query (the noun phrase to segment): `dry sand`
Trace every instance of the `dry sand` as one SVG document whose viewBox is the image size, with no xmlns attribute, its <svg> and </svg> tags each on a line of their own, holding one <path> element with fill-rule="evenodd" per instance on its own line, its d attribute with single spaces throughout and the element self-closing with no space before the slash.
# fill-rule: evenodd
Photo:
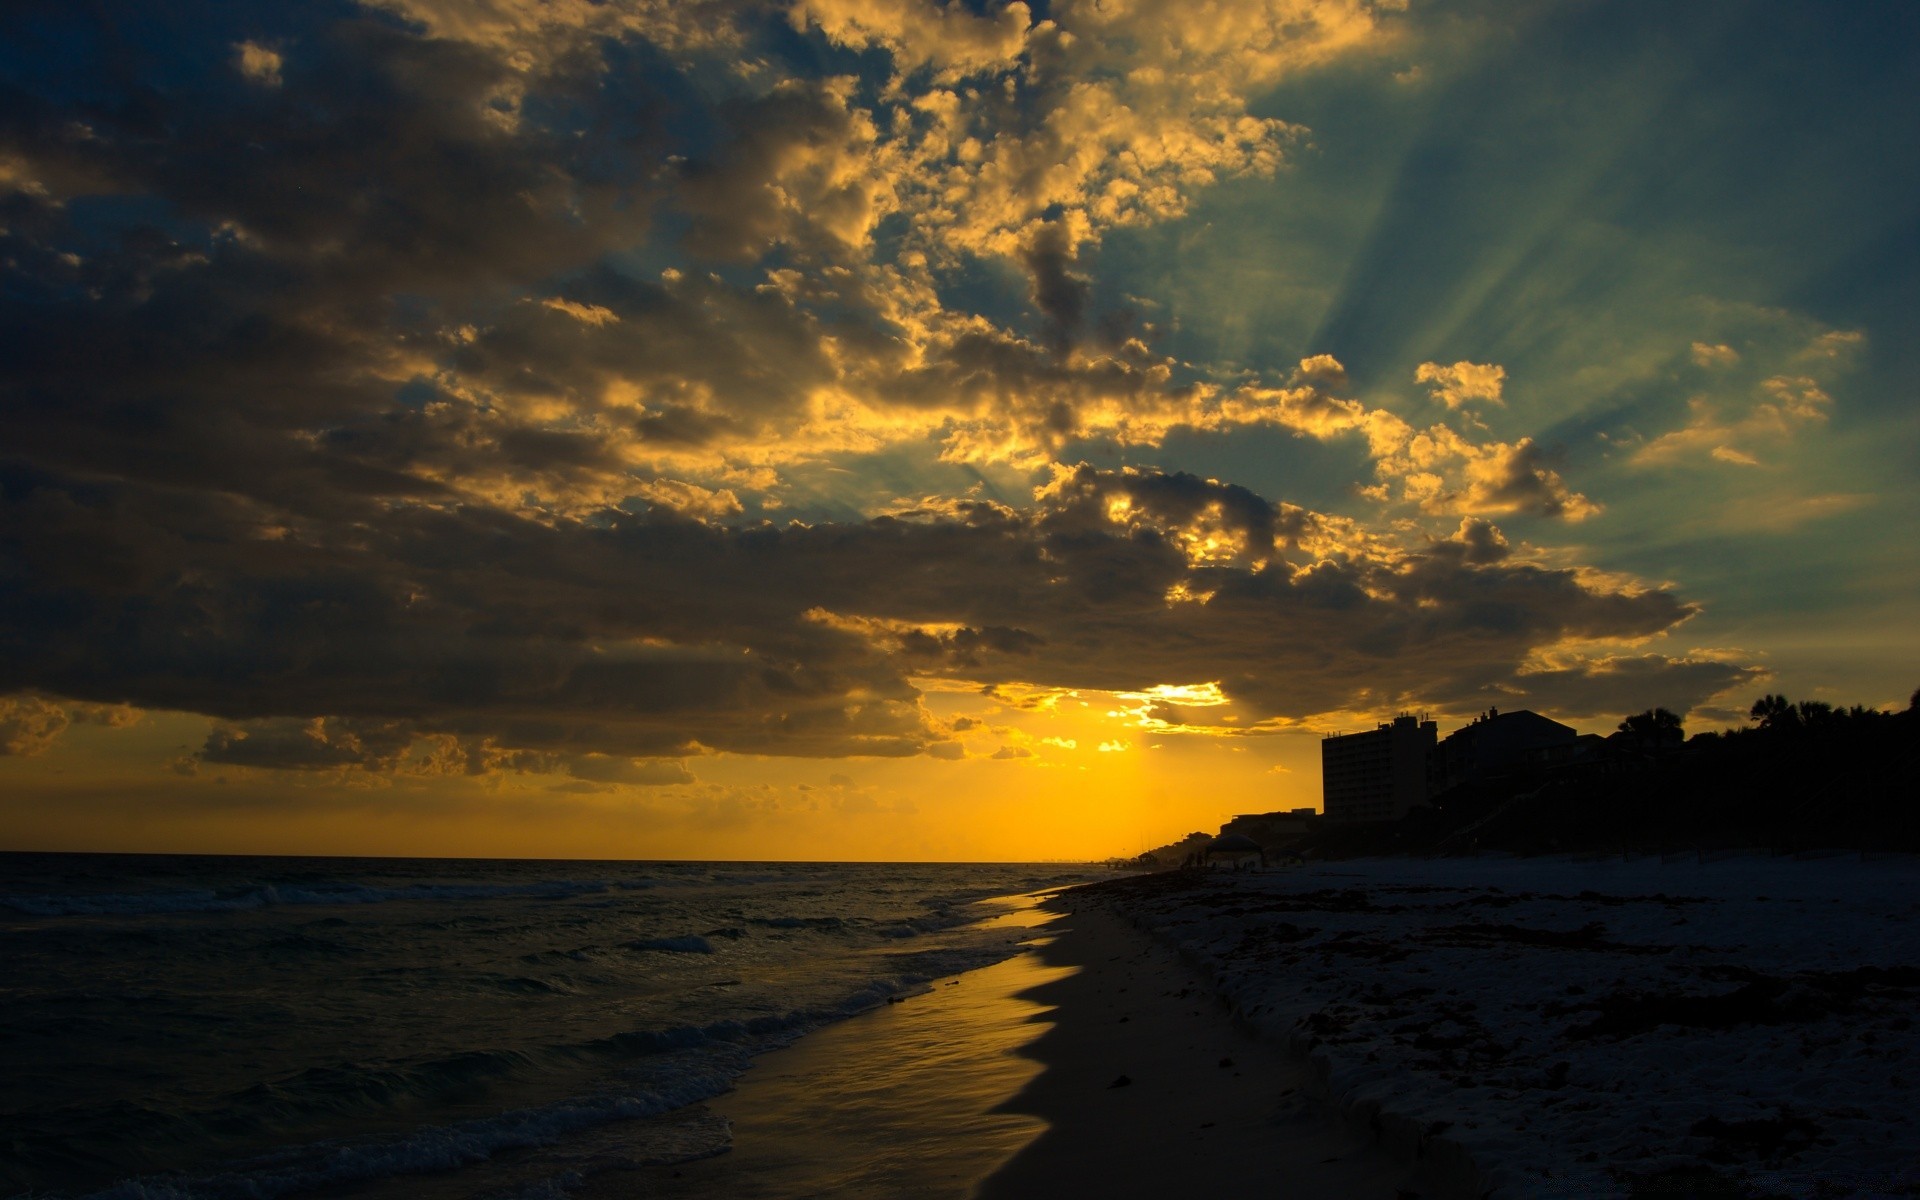
<svg viewBox="0 0 1920 1200">
<path fill-rule="evenodd" d="M 1242 1196 L 1382 1200 L 1424 1192 L 1410 1171 L 1305 1099 L 1310 1077 L 1293 1059 L 1244 1032 L 1171 952 L 1110 915 L 1075 913 L 1033 931 L 1045 944 L 993 967 L 936 983 L 932 992 L 820 1031 L 758 1063 L 734 1091 L 709 1106 L 734 1124 L 734 1150 L 716 1159 L 600 1176 L 575 1194 L 584 1197 L 955 1197 L 1162 1197 L 1202 1189 Z M 1046 919 L 1048 913 L 1009 914 L 1009 927 Z"/>
</svg>

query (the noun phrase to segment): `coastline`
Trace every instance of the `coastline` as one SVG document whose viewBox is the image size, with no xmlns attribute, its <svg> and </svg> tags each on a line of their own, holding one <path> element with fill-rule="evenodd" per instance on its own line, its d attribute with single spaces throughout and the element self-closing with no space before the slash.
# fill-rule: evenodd
<svg viewBox="0 0 1920 1200">
<path fill-rule="evenodd" d="M 1412 1168 L 1370 1144 L 1374 1139 L 1310 1099 L 1312 1068 L 1243 1026 L 1170 948 L 1124 920 L 1067 896 L 1001 919 L 1032 928 L 1031 946 L 1004 962 L 936 982 L 930 991 L 815 1032 L 761 1059 L 729 1093 L 702 1106 L 733 1126 L 732 1151 L 713 1158 L 597 1175 L 569 1193 L 583 1199 L 829 1196 L 841 1197 L 971 1197 L 1012 1200 L 1081 1194 L 1158 1195 L 1196 1182 L 1258 1192 L 1282 1184 L 1299 1200 L 1395 1195 L 1415 1177 Z"/>
<path fill-rule="evenodd" d="M 864 1147 L 850 1152 L 827 1127 L 786 1134 L 829 1162 L 854 1161 L 837 1186 L 808 1189 L 768 1160 L 756 1121 L 736 1122 L 734 1154 L 681 1167 L 674 1187 L 655 1186 L 665 1170 L 586 1193 L 591 1196 L 930 1195 L 1015 1200 L 1078 1194 L 1148 1197 L 1195 1186 L 1295 1196 L 1911 1195 L 1920 1185 L 1908 1071 L 1920 1055 L 1920 862 L 1755 859 L 1602 861 L 1484 858 L 1352 860 L 1265 872 L 1140 875 L 1083 886 L 1050 903 L 1057 915 L 1022 954 L 772 1054 L 711 1109 L 809 1107 L 798 1127 L 840 1108 L 830 1072 L 880 1079 L 877 1113 L 911 1098 L 904 1142 L 882 1121 L 840 1110 L 839 1127 L 863 1130 Z M 887 1055 L 886 1024 L 912 1016 L 941 1031 L 969 1089 L 943 1089 Z M 917 1160 L 922 1144 L 938 1145 L 944 1176 L 903 1187 L 887 1163 Z M 773 1166 L 759 1190 L 735 1186 L 756 1161 Z"/>
<path fill-rule="evenodd" d="M 1061 919 L 1062 933 L 1035 952 L 1044 961 L 1070 970 L 1031 993 L 1050 1008 L 1045 1031 L 1019 1051 L 1043 1068 L 1006 1107 L 1044 1119 L 1044 1130 L 983 1183 L 981 1200 L 1038 1200 L 1070 1195 L 1159 1196 L 1184 1194 L 1198 1188 L 1236 1195 L 1283 1193 L 1294 1200 L 1337 1200 L 1428 1191 L 1415 1167 L 1383 1151 L 1365 1131 L 1339 1119 L 1314 1097 L 1314 1075 L 1306 1064 L 1236 1020 L 1206 979 L 1164 942 L 1069 893 L 1056 903 L 1073 906 Z"/>
</svg>

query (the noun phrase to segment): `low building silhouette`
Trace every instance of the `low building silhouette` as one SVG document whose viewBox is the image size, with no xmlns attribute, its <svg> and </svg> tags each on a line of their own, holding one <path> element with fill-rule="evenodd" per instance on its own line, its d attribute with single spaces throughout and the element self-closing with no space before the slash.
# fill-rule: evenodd
<svg viewBox="0 0 1920 1200">
<path fill-rule="evenodd" d="M 1491 708 L 1439 742 L 1432 755 L 1429 776 L 1430 794 L 1438 794 L 1452 787 L 1525 768 L 1545 769 L 1571 762 L 1579 749 L 1579 735 L 1570 727 L 1525 709 L 1503 713 Z"/>
<path fill-rule="evenodd" d="M 1322 742 L 1323 804 L 1328 821 L 1346 823 L 1397 820 L 1429 796 L 1429 762 L 1436 745 L 1437 723 L 1411 714 L 1400 714 L 1390 723 L 1381 723 L 1375 730 L 1325 737 Z"/>
<path fill-rule="evenodd" d="M 1224 836 L 1234 834 L 1245 836 L 1268 850 L 1285 846 L 1309 833 L 1318 819 L 1318 812 L 1310 807 L 1268 813 L 1235 815 L 1221 827 L 1220 834 Z"/>
</svg>

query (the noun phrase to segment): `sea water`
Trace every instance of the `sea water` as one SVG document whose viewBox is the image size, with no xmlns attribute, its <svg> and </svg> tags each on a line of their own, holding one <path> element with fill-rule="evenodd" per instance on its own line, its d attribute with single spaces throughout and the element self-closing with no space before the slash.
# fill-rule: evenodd
<svg viewBox="0 0 1920 1200">
<path fill-rule="evenodd" d="M 0 854 L 0 1196 L 265 1198 L 304 1195 L 561 1195 L 584 1172 L 697 1158 L 726 1150 L 730 1131 L 697 1103 L 724 1092 L 753 1059 L 814 1029 L 1016 952 L 1021 932 L 992 922 L 993 899 L 1086 879 L 1074 868 L 1018 865 L 597 862 Z"/>
</svg>

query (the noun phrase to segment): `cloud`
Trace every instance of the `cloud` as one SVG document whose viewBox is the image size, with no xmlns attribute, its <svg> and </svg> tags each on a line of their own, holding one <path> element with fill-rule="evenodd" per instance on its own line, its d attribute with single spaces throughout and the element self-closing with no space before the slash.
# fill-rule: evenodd
<svg viewBox="0 0 1920 1200">
<path fill-rule="evenodd" d="M 902 74 L 927 65 L 935 68 L 937 78 L 950 82 L 976 73 L 1011 68 L 1025 49 L 1031 17 L 1028 6 L 1015 0 L 995 13 L 976 13 L 963 6 L 919 0 L 897 3 L 872 0 L 803 0 L 792 9 L 792 21 L 800 30 L 814 25 L 835 42 L 852 47 L 882 47 L 890 52 Z"/>
<path fill-rule="evenodd" d="M 1570 638 L 1644 637 L 1672 627 L 1694 610 L 1666 591 L 1611 589 L 1564 571 L 1498 558 L 1495 531 L 1469 524 L 1455 556 L 1378 541 L 1339 520 L 1191 476 L 1078 467 L 1057 476 L 1031 511 L 963 501 L 948 515 L 842 524 L 724 527 L 676 517 L 524 520 L 489 510 L 394 509 L 375 530 L 126 485 L 15 479 L 0 514 L 34 583 L 5 596 L 4 688 L 207 713 L 228 721 L 201 752 L 206 761 L 394 769 L 426 739 L 452 739 L 465 749 L 658 758 L 713 751 L 825 756 L 953 753 L 909 678 L 933 673 L 985 684 L 1142 691 L 1174 679 L 1211 678 L 1258 717 L 1334 711 L 1382 694 L 1456 690 L 1517 672 L 1533 648 Z M 104 561 L 129 565 L 108 587 L 92 566 Z"/>
<path fill-rule="evenodd" d="M 514 71 L 536 79 L 600 41 L 638 38 L 680 53 L 726 53 L 739 50 L 745 35 L 743 28 L 762 11 L 756 5 L 724 0 L 620 0 L 615 4 L 592 0 L 369 0 L 369 7 L 383 9 L 418 24 L 432 37 L 485 51 Z"/>
<path fill-rule="evenodd" d="M 1575 520 L 1596 510 L 1546 444 L 1412 422 L 1350 396 L 1347 367 L 1326 353 L 1266 373 L 1218 371 L 1178 359 L 1147 315 L 1117 323 L 1095 251 L 1116 230 L 1182 216 L 1205 188 L 1280 171 L 1307 133 L 1270 110 L 1277 84 L 1391 44 L 1398 6 L 1338 0 L 1156 6 L 1063 1 L 1044 8 L 815 0 L 799 5 L 382 0 L 376 8 L 280 31 L 174 16 L 154 58 L 97 79 L 85 104 L 46 81 L 0 96 L 9 286 L 0 297 L 1 678 L 7 747 L 42 749 L 89 704 L 159 707 L 213 718 L 199 763 L 353 775 L 531 772 L 604 786 L 680 784 L 704 754 L 963 757 L 967 751 L 922 699 L 935 686 L 1041 709 L 1082 688 L 1124 693 L 1163 726 L 1292 721 L 1419 697 L 1460 704 L 1520 683 L 1543 645 L 1656 637 L 1696 611 L 1683 597 L 1534 562 L 1489 521 L 1518 513 Z M 1195 474 L 1074 462 L 1250 427 L 1364 446 L 1373 524 Z M 891 506 L 851 487 L 787 509 L 792 476 L 911 452 L 1000 489 Z M 1503 368 L 1462 362 L 1419 369 L 1450 411 L 1501 399 Z M 1819 407 L 1806 364 L 1763 401 L 1792 421 Z M 219 67 L 193 88 L 160 86 L 176 45 Z M 1219 699 L 1160 689 L 1211 680 Z"/>
<path fill-rule="evenodd" d="M 1602 511 L 1602 506 L 1568 487 L 1557 469 L 1558 453 L 1523 437 L 1516 442 L 1477 442 L 1442 424 L 1419 431 L 1388 412 L 1369 412 L 1358 426 L 1365 431 L 1376 458 L 1376 484 L 1362 492 L 1381 501 L 1399 499 L 1433 515 L 1522 513 L 1578 521 Z"/>
<path fill-rule="evenodd" d="M 577 779 L 613 784 L 641 786 L 659 786 L 695 783 L 695 778 L 683 761 L 667 759 L 636 759 L 605 755 L 590 754 L 570 756 L 563 761 L 565 772 Z"/>
<path fill-rule="evenodd" d="M 98 704 L 70 701 L 57 703 L 39 695 L 24 693 L 0 697 L 0 756 L 32 756 L 47 752 L 72 725 L 95 725 L 117 729 L 139 724 L 145 715 L 138 710 L 125 704 Z"/>
<path fill-rule="evenodd" d="M 1169 20 L 1148 10 L 1058 4 L 1038 23 L 1025 11 L 812 3 L 789 14 L 811 39 L 895 57 L 888 81 L 788 72 L 765 44 L 772 12 L 748 5 L 385 1 L 406 20 L 325 20 L 293 37 L 181 27 L 181 42 L 211 38 L 259 81 L 272 54 L 277 87 L 155 91 L 168 137 L 147 137 L 128 104 L 104 105 L 80 134 L 53 97 L 20 103 L 8 133 L 9 160 L 42 191 L 39 217 L 9 227 L 7 253 L 29 284 L 0 304 L 12 381 L 44 401 L 0 428 L 33 461 L 162 481 L 191 477 L 270 504 L 376 511 L 388 503 L 474 503 L 534 515 L 652 504 L 719 521 L 778 504 L 763 482 L 784 466 L 938 440 L 949 462 L 1038 466 L 1078 438 L 1157 446 L 1174 430 L 1277 420 L 1336 421 L 1322 389 L 1345 379 L 1338 362 L 1309 360 L 1295 389 L 1225 396 L 1102 314 L 1081 250 L 1111 228 L 1181 212 L 1192 193 L 1230 176 L 1275 170 L 1294 127 L 1247 113 L 1248 99 L 1280 79 L 1390 40 L 1391 5 L 1274 2 Z M 949 307 L 950 278 L 982 257 L 1026 270 L 1037 324 Z M 149 196 L 177 218 L 102 232 L 61 206 L 71 193 Z M 674 218 L 669 257 L 753 270 L 637 269 L 631 253 L 666 214 Z M 169 455 L 147 453 L 156 420 L 176 435 Z"/>
<path fill-rule="evenodd" d="M 1529 706 L 1548 709 L 1569 717 L 1623 716 L 1657 706 L 1682 714 L 1707 707 L 1713 698 L 1731 690 L 1753 687 L 1768 675 L 1764 669 L 1714 657 L 1710 651 L 1673 658 L 1657 654 L 1605 656 L 1558 661 L 1549 653 L 1538 668 L 1520 672 L 1513 681 Z"/>
<path fill-rule="evenodd" d="M 65 708 L 34 695 L 0 696 L 0 756 L 37 755 L 47 751 L 71 723 Z"/>
<path fill-rule="evenodd" d="M 856 0 L 813 0 L 794 9 L 796 21 L 849 48 L 886 50 L 894 62 L 890 93 L 905 100 L 894 119 L 873 122 L 884 133 L 870 167 L 929 253 L 1015 257 L 1037 223 L 1056 212 L 1078 233 L 1068 251 L 1103 229 L 1166 219 L 1184 213 L 1192 192 L 1226 177 L 1271 174 L 1301 130 L 1280 119 L 1252 115 L 1249 102 L 1287 75 L 1366 50 L 1388 38 L 1379 7 L 1356 0 L 1270 0 L 1250 5 L 1189 7 L 1176 18 L 1149 5 L 1053 4 L 1039 22 L 1018 2 L 985 15 L 947 4 L 882 5 Z M 914 83 L 924 65 L 933 68 L 928 86 Z"/>
<path fill-rule="evenodd" d="M 1450 538 L 1430 542 L 1430 552 L 1441 555 L 1452 556 L 1470 564 L 1489 564 L 1499 562 L 1510 557 L 1512 550 L 1508 540 L 1495 525 L 1483 519 L 1472 517 L 1464 517 L 1455 533 Z"/>
<path fill-rule="evenodd" d="M 1761 461 L 1749 447 L 1782 446 L 1799 431 L 1825 423 L 1834 400 L 1814 378 L 1806 376 L 1772 376 L 1761 381 L 1753 399 L 1743 408 L 1716 403 L 1704 396 L 1693 398 L 1688 424 L 1641 445 L 1631 460 L 1637 465 L 1662 465 L 1704 457 L 1741 466 L 1757 466 Z"/>
<path fill-rule="evenodd" d="M 1867 339 L 1863 330 L 1829 330 L 1816 336 L 1801 353 L 1800 357 L 1805 360 L 1842 360 L 1849 359 L 1864 347 Z"/>
<path fill-rule="evenodd" d="M 1638 466 L 1668 466 L 1717 462 L 1744 468 L 1766 466 L 1801 438 L 1827 423 L 1834 405 L 1832 382 L 1850 368 L 1866 339 L 1858 330 L 1824 330 L 1780 313 L 1764 311 L 1748 319 L 1758 326 L 1744 352 L 1726 344 L 1692 343 L 1691 361 L 1714 371 L 1706 387 L 1687 396 L 1684 423 L 1636 446 L 1629 461 Z"/>
<path fill-rule="evenodd" d="M 1476 513 L 1520 512 L 1578 521 L 1601 512 L 1601 506 L 1568 488 L 1554 467 L 1559 455 L 1538 445 L 1526 437 L 1511 445 L 1495 444 L 1480 448 L 1468 456 L 1465 468 L 1468 485 L 1464 492 L 1442 493 L 1445 503 L 1427 505 L 1431 511 L 1460 511 Z"/>
<path fill-rule="evenodd" d="M 246 40 L 234 45 L 234 61 L 236 69 L 249 81 L 260 86 L 276 88 L 281 86 L 282 56 L 274 49 Z"/>
<path fill-rule="evenodd" d="M 1088 280 L 1069 271 L 1072 255 L 1069 236 L 1058 222 L 1040 225 L 1022 253 L 1022 259 L 1031 275 L 1033 304 L 1047 317 L 1057 351 L 1064 353 L 1070 347 L 1084 320 L 1088 296 Z"/>
<path fill-rule="evenodd" d="M 412 744 L 412 732 L 402 723 L 318 717 L 307 720 L 284 719 L 222 725 L 210 732 L 195 758 L 204 763 L 277 769 L 333 769 L 355 767 L 391 770 Z"/>
<path fill-rule="evenodd" d="M 618 322 L 619 318 L 612 310 L 600 305 L 581 304 L 559 297 L 549 297 L 541 302 L 544 307 L 563 313 L 588 326 L 598 327 Z"/>
<path fill-rule="evenodd" d="M 1523 513 L 1578 521 L 1602 511 L 1602 506 L 1567 485 L 1558 471 L 1558 454 L 1525 437 L 1513 442 L 1478 440 L 1441 423 L 1421 429 L 1389 411 L 1333 395 L 1323 389 L 1342 385 L 1346 377 L 1344 366 L 1328 354 L 1303 360 L 1291 376 L 1297 386 L 1278 389 L 1247 384 L 1226 395 L 1199 392 L 1180 415 L 1166 419 L 1165 427 L 1224 428 L 1236 425 L 1272 424 L 1323 440 L 1354 436 L 1363 438 L 1375 463 L 1375 484 L 1361 491 L 1374 500 L 1411 503 L 1432 515 Z M 1466 362 L 1455 367 L 1482 370 Z"/>
<path fill-rule="evenodd" d="M 1504 403 L 1502 394 L 1506 376 L 1505 368 L 1496 364 L 1478 364 L 1462 361 L 1448 366 L 1433 362 L 1422 363 L 1416 370 L 1415 381 L 1429 384 L 1433 398 L 1450 410 L 1460 410 L 1477 401 L 1499 406 Z"/>
</svg>

